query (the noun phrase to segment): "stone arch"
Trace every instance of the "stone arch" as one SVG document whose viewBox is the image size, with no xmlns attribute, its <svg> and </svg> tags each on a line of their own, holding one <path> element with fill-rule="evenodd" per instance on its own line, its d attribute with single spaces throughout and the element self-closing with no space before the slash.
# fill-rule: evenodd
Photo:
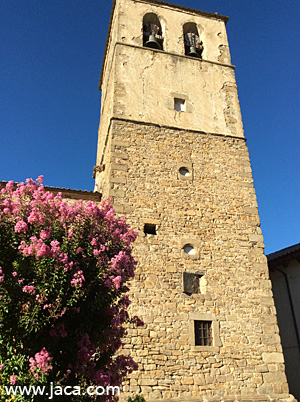
<svg viewBox="0 0 300 402">
<path fill-rule="evenodd" d="M 198 29 L 197 24 L 192 22 L 188 22 L 183 25 L 183 32 L 185 51 L 185 55 L 193 57 L 200 58 L 202 57 L 203 47 L 204 49 L 203 44 L 201 40 L 200 41 L 200 37 Z"/>
<path fill-rule="evenodd" d="M 148 13 L 144 15 L 143 20 L 143 46 L 155 49 L 163 50 L 163 37 L 162 26 L 160 21 L 157 15 L 153 13 Z"/>
</svg>

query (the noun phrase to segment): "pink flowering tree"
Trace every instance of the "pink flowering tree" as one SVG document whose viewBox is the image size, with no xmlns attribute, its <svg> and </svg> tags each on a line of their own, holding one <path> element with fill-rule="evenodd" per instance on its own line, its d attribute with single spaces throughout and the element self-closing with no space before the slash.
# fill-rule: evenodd
<svg viewBox="0 0 300 402">
<path fill-rule="evenodd" d="M 60 193 L 56 196 L 44 189 L 41 175 L 36 182 L 30 179 L 17 185 L 10 181 L 0 192 L 0 401 L 10 400 L 4 391 L 4 386 L 53 384 L 79 386 L 84 389 L 91 385 L 98 386 L 119 386 L 129 372 L 137 368 L 131 357 L 116 353 L 122 344 L 121 339 L 125 332 L 123 324 L 130 322 L 140 325 L 140 321 L 135 317 L 130 320 L 127 310 L 129 305 L 127 281 L 134 276 L 135 261 L 131 253 L 131 244 L 136 236 L 126 223 L 124 218 L 117 219 L 111 205 L 103 202 L 100 207 L 95 203 L 76 202 L 69 204 L 62 200 Z M 85 401 L 83 394 L 59 399 L 70 401 Z M 23 396 L 15 400 L 30 401 L 33 396 Z"/>
</svg>

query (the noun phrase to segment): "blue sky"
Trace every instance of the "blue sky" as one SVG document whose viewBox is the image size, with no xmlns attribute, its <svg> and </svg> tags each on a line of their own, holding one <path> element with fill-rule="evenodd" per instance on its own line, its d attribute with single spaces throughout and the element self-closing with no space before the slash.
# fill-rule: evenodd
<svg viewBox="0 0 300 402">
<path fill-rule="evenodd" d="M 0 112 L 0 180 L 24 181 L 28 177 L 36 177 L 43 173 L 45 185 L 70 188 L 93 190 L 92 170 L 95 163 L 101 93 L 97 90 L 110 13 L 111 0 L 1 0 L 0 5 L 0 74 L 1 107 Z M 247 0 L 173 0 L 176 4 L 230 16 L 227 26 L 232 61 L 236 66 L 236 75 L 246 138 L 249 149 L 267 254 L 299 242 L 300 210 L 300 177 L 299 58 L 299 36 L 300 2 L 296 0 Z"/>
</svg>

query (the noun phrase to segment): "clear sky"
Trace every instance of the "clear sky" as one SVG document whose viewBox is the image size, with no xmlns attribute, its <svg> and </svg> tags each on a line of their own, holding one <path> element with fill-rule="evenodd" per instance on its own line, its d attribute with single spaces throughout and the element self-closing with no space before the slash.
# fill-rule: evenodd
<svg viewBox="0 0 300 402">
<path fill-rule="evenodd" d="M 0 85 L 1 97 L 0 120 L 0 180 L 24 181 L 28 177 L 36 178 L 39 174 L 44 174 L 44 183 L 49 186 L 93 190 L 92 170 L 96 159 L 96 147 L 101 93 L 97 90 L 111 7 L 111 0 L 0 0 Z M 299 36 L 300 0 L 173 0 L 176 4 L 230 16 L 227 26 L 232 61 L 236 68 L 236 74 L 245 132 L 250 154 L 266 250 L 269 253 L 300 242 L 300 179 L 299 58 Z"/>
</svg>

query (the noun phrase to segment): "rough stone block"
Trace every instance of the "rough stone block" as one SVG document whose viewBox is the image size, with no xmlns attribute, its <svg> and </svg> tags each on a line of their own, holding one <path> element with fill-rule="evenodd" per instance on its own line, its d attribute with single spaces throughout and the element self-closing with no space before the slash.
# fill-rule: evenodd
<svg viewBox="0 0 300 402">
<path fill-rule="evenodd" d="M 284 361 L 283 354 L 278 352 L 266 352 L 262 353 L 263 362 L 268 363 L 284 363 Z"/>
</svg>

